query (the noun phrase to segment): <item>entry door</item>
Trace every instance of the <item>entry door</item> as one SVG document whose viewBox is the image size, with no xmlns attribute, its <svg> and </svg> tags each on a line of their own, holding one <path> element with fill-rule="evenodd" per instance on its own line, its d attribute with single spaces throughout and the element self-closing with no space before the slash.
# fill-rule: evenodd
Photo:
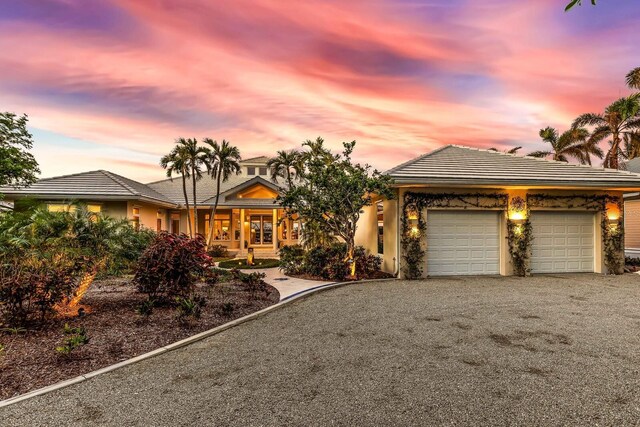
<svg viewBox="0 0 640 427">
<path fill-rule="evenodd" d="M 530 214 L 533 234 L 531 261 L 531 273 L 557 273 L 580 272 L 594 272 L 595 231 L 595 214 L 588 212 L 545 212 L 535 211 Z"/>
<path fill-rule="evenodd" d="M 273 243 L 273 215 L 251 215 L 250 220 L 250 243 L 253 245 L 265 245 Z"/>
<path fill-rule="evenodd" d="M 427 214 L 427 275 L 433 276 L 454 275 L 482 275 L 499 274 L 500 251 L 499 238 L 499 214 L 494 211 L 430 211 Z"/>
</svg>

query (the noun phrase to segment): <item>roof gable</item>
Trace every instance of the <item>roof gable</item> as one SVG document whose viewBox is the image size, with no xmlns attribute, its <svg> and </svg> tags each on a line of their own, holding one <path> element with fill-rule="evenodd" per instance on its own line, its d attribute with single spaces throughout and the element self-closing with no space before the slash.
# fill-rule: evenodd
<svg viewBox="0 0 640 427">
<path fill-rule="evenodd" d="M 448 145 L 411 160 L 387 171 L 397 184 L 476 185 L 514 185 L 607 188 L 627 188 L 640 187 L 640 175 L 624 171 L 572 164 L 563 162 L 516 155 L 493 151 L 452 145 Z"/>
<path fill-rule="evenodd" d="M 259 176 L 256 177 L 241 183 L 220 193 L 219 203 L 233 202 L 238 202 L 238 199 L 251 200 L 255 201 L 259 200 L 266 201 L 268 200 L 273 201 L 279 192 L 278 186 L 272 183 Z M 204 204 L 211 204 L 215 203 L 215 196 L 203 201 Z M 267 190 L 265 191 L 252 191 L 257 189 Z"/>
</svg>

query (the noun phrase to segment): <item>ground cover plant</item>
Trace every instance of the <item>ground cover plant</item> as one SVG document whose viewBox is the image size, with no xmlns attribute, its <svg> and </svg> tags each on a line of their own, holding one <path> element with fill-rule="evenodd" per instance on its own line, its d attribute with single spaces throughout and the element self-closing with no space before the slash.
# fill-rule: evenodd
<svg viewBox="0 0 640 427">
<path fill-rule="evenodd" d="M 244 258 L 237 259 L 225 260 L 218 263 L 218 267 L 226 269 L 232 269 L 236 268 L 241 269 L 255 269 L 274 268 L 280 266 L 280 260 L 272 258 L 254 258 L 254 265 L 247 265 L 247 260 L 248 259 Z"/>
</svg>

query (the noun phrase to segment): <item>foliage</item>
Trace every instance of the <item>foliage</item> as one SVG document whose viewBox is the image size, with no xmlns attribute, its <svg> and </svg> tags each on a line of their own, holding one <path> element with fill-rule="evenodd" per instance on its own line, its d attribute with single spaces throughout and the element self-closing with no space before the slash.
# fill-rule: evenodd
<svg viewBox="0 0 640 427">
<path fill-rule="evenodd" d="M 593 128 L 587 142 L 596 145 L 603 141 L 608 140 L 610 147 L 605 156 L 603 165 L 609 168 L 618 169 L 623 160 L 632 158 L 640 153 L 640 94 L 636 94 L 621 98 L 609 105 L 602 114 L 598 113 L 585 113 L 574 120 L 573 127 L 578 128 L 589 126 Z"/>
<path fill-rule="evenodd" d="M 259 292 L 267 292 L 267 285 L 264 281 L 266 274 L 261 272 L 245 273 L 237 269 L 231 270 L 232 278 L 235 284 L 242 286 L 246 291 L 250 293 L 254 296 Z"/>
<path fill-rule="evenodd" d="M 280 267 L 280 260 L 271 258 L 254 258 L 254 265 L 249 266 L 246 259 L 237 259 L 222 261 L 218 263 L 218 267 L 225 269 L 262 269 Z"/>
<path fill-rule="evenodd" d="M 327 247 L 337 242 L 337 238 L 333 234 L 330 229 L 328 229 L 322 224 L 312 220 L 307 220 L 302 226 L 303 229 L 301 235 L 301 243 L 304 248 L 309 249 L 319 246 L 323 246 Z"/>
<path fill-rule="evenodd" d="M 70 327 L 69 324 L 64 324 L 63 332 L 66 338 L 64 340 L 61 346 L 56 347 L 56 351 L 61 354 L 65 356 L 69 356 L 74 350 L 84 345 L 88 344 L 89 340 L 86 331 L 84 327 Z"/>
<path fill-rule="evenodd" d="M 271 175 L 271 179 L 274 183 L 278 183 L 278 178 L 284 178 L 289 188 L 292 187 L 294 179 L 295 179 L 302 173 L 304 166 L 304 158 L 301 152 L 294 150 L 286 151 L 282 150 L 277 152 L 276 156 L 268 160 L 267 165 Z"/>
<path fill-rule="evenodd" d="M 153 312 L 154 307 L 155 309 L 155 301 L 152 299 L 148 299 L 144 301 L 137 307 L 136 312 L 140 315 L 144 317 L 149 317 Z"/>
<path fill-rule="evenodd" d="M 227 317 L 232 315 L 235 309 L 234 303 L 230 302 L 226 302 L 222 304 L 221 304 L 218 310 L 223 316 Z"/>
<path fill-rule="evenodd" d="M 166 174 L 172 181 L 174 175 L 177 174 L 181 176 L 183 195 L 189 219 L 190 217 L 190 206 L 188 194 L 187 195 L 186 179 L 191 176 L 191 169 L 188 158 L 189 154 L 184 145 L 179 144 L 179 139 L 176 143 L 176 146 L 167 154 L 161 158 L 160 163 L 161 167 L 166 170 Z M 188 221 L 189 236 L 193 237 L 192 221 Z"/>
<path fill-rule="evenodd" d="M 202 141 L 208 146 L 207 153 L 206 164 L 211 177 L 216 180 L 216 195 L 214 205 L 209 217 L 215 219 L 220 193 L 221 182 L 226 182 L 232 175 L 241 173 L 241 168 L 240 163 L 241 157 L 239 149 L 225 140 L 220 144 L 210 138 L 206 138 Z M 206 237 L 208 246 L 213 240 L 215 230 L 214 227 L 210 227 L 209 236 Z"/>
<path fill-rule="evenodd" d="M 529 156 L 540 158 L 545 158 L 551 155 L 553 160 L 567 162 L 569 161 L 569 157 L 574 157 L 582 164 L 591 164 L 591 155 L 601 159 L 605 155 L 598 145 L 589 139 L 589 132 L 584 128 L 573 128 L 564 132 L 560 136 L 556 129 L 548 127 L 540 130 L 539 134 L 543 141 L 550 144 L 550 149 L 537 151 L 530 153 Z"/>
<path fill-rule="evenodd" d="M 280 251 L 281 268 L 287 275 L 299 275 L 303 274 L 329 280 L 342 281 L 351 275 L 350 265 L 346 258 L 348 249 L 346 243 L 337 243 L 327 246 L 318 246 L 309 250 L 305 250 L 300 246 L 283 247 Z M 355 278 L 365 278 L 373 276 L 380 271 L 381 260 L 377 255 L 369 254 L 362 246 L 357 246 L 354 250 L 354 258 L 356 267 Z"/>
<path fill-rule="evenodd" d="M 0 112 L 0 186 L 28 186 L 34 183 L 37 179 L 36 175 L 40 173 L 37 161 L 27 150 L 31 149 L 33 145 L 33 139 L 27 128 L 28 117 L 25 115 L 18 117 L 14 114 L 9 112 Z M 0 193 L 0 200 L 2 196 Z"/>
<path fill-rule="evenodd" d="M 603 240 L 604 259 L 604 263 L 607 268 L 609 274 L 623 274 L 625 265 L 624 246 L 624 222 L 619 218 L 616 223 L 610 224 L 605 213 L 603 214 L 601 224 Z"/>
<path fill-rule="evenodd" d="M 636 89 L 640 90 L 640 67 L 637 67 L 629 72 L 626 76 L 626 82 L 628 86 L 632 89 Z"/>
<path fill-rule="evenodd" d="M 280 258 L 280 269 L 289 275 L 296 275 L 304 273 L 304 267 L 305 251 L 303 247 L 299 245 L 288 245 L 280 248 L 278 253 Z"/>
<path fill-rule="evenodd" d="M 183 234 L 176 235 L 165 232 L 160 232 L 152 244 L 141 256 L 136 269 L 133 281 L 136 285 L 139 292 L 146 293 L 150 299 L 172 299 L 176 297 L 187 297 L 192 294 L 197 280 L 205 274 L 211 266 L 211 259 L 205 252 L 205 242 L 202 235 L 192 239 Z"/>
<path fill-rule="evenodd" d="M 74 257 L 61 252 L 53 252 L 36 256 L 30 253 L 27 258 L 16 257 L 0 260 L 0 311 L 8 325 L 24 325 L 33 322 L 44 322 L 54 311 L 54 307 L 68 299 L 74 294 L 82 266 Z"/>
<path fill-rule="evenodd" d="M 206 306 L 206 299 L 201 296 L 193 296 L 189 298 L 181 297 L 176 297 L 175 302 L 176 300 L 177 305 L 178 319 L 181 321 L 185 321 L 189 318 L 199 319 L 202 313 L 202 309 Z"/>
<path fill-rule="evenodd" d="M 215 258 L 223 258 L 228 257 L 229 253 L 227 247 L 223 245 L 212 245 L 208 247 L 207 252 L 210 257 Z"/>
<path fill-rule="evenodd" d="M 571 1 L 565 8 L 565 12 L 571 10 L 574 6 L 579 5 L 581 6 L 582 4 L 582 0 L 571 0 Z M 596 0 L 591 0 L 591 4 L 595 6 L 596 4 Z"/>
<path fill-rule="evenodd" d="M 287 212 L 289 216 L 299 215 L 304 223 L 313 223 L 322 229 L 342 238 L 347 244 L 347 254 L 345 259 L 349 261 L 353 276 L 356 267 L 354 259 L 355 237 L 358 221 L 364 207 L 372 205 L 375 197 L 393 198 L 393 194 L 390 187 L 391 178 L 375 170 L 371 170 L 370 166 L 352 162 L 351 156 L 355 147 L 355 141 L 343 144 L 344 148 L 342 154 L 334 155 L 323 146 L 324 141 L 320 137 L 315 141 L 308 141 L 304 144 L 309 149 L 304 154 L 304 169 L 300 171 L 298 179 L 292 182 L 290 188 L 283 190 L 277 201 Z"/>
<path fill-rule="evenodd" d="M 514 274 L 520 276 L 527 276 L 530 272 L 531 243 L 533 239 L 533 231 L 531 223 L 528 217 L 520 223 L 515 222 L 512 220 L 507 220 L 507 237 Z"/>
</svg>

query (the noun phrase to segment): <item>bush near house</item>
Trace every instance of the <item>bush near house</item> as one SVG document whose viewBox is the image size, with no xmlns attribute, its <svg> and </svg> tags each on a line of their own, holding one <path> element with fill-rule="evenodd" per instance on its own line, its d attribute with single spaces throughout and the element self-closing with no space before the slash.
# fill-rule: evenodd
<svg viewBox="0 0 640 427">
<path fill-rule="evenodd" d="M 212 259 L 206 252 L 206 240 L 201 236 L 191 239 L 186 234 L 176 235 L 161 231 L 147 250 L 142 254 L 136 267 L 133 281 L 139 292 L 147 294 L 150 299 L 169 301 L 178 297 L 187 298 L 192 294 L 197 281 L 205 276 L 212 266 Z"/>
<path fill-rule="evenodd" d="M 281 268 L 287 275 L 301 275 L 326 280 L 335 280 L 339 281 L 346 280 L 350 275 L 350 264 L 347 258 L 348 249 L 345 243 L 335 243 L 328 246 L 318 246 L 306 251 L 301 246 L 292 246 L 284 247 L 279 251 Z M 381 260 L 377 255 L 369 254 L 362 246 L 357 246 L 354 250 L 354 259 L 356 263 L 355 279 L 378 278 L 386 275 L 380 271 L 381 265 Z"/>
</svg>

